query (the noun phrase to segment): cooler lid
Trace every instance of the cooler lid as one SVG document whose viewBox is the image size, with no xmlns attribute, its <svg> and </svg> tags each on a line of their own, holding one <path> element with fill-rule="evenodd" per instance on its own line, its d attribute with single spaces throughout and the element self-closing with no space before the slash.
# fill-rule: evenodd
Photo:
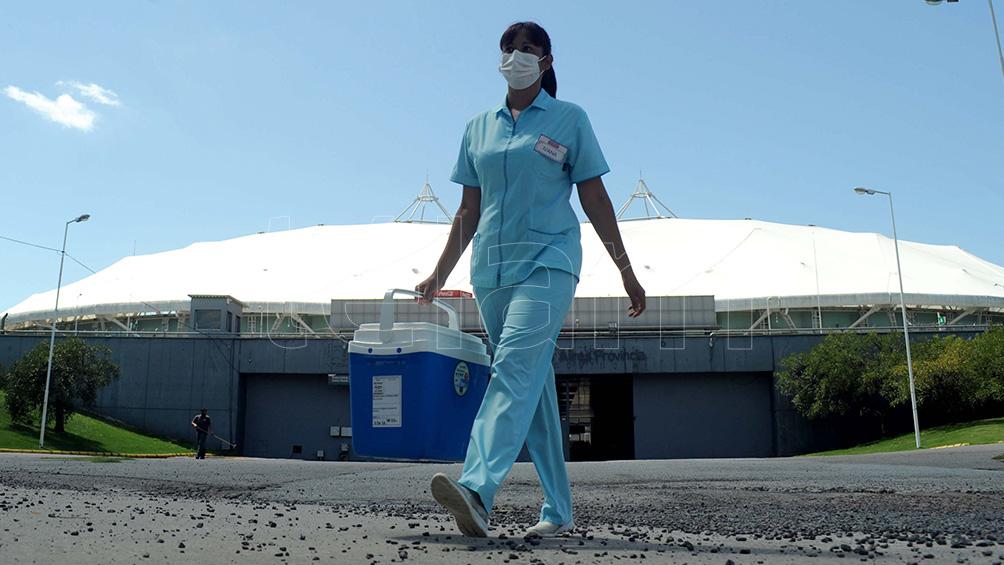
<svg viewBox="0 0 1004 565">
<path fill-rule="evenodd" d="M 358 345 L 370 347 L 388 347 L 406 345 L 424 345 L 423 349 L 434 351 L 441 349 L 459 349 L 478 354 L 487 354 L 486 346 L 482 339 L 476 336 L 440 325 L 428 322 L 395 322 L 390 332 L 381 332 L 379 323 L 362 323 L 354 333 L 352 342 Z"/>
</svg>

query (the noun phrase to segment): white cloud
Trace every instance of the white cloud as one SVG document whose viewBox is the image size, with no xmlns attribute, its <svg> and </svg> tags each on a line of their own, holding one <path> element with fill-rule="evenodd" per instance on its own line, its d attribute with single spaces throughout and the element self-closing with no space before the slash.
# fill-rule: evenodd
<svg viewBox="0 0 1004 565">
<path fill-rule="evenodd" d="M 60 81 L 56 84 L 69 86 L 78 90 L 80 94 L 101 104 L 113 106 L 119 106 L 120 102 L 116 93 L 95 83 L 85 84 L 75 81 Z"/>
<path fill-rule="evenodd" d="M 50 120 L 68 127 L 89 131 L 93 126 L 96 116 L 94 112 L 68 94 L 63 94 L 53 100 L 37 92 L 30 93 L 13 86 L 9 86 L 4 89 L 4 93 L 10 98 L 16 101 L 21 102 L 40 113 Z"/>
</svg>

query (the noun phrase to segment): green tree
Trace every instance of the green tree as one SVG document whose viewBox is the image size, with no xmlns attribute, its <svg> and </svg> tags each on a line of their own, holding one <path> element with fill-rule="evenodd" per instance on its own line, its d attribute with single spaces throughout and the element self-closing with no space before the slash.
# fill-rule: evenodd
<svg viewBox="0 0 1004 565">
<path fill-rule="evenodd" d="M 902 334 L 845 334 L 830 334 L 808 352 L 794 354 L 782 359 L 777 377 L 779 391 L 790 398 L 798 412 L 811 419 L 833 416 L 878 416 L 883 434 L 888 431 L 887 418 L 895 411 L 910 407 L 909 376 Z M 926 422 L 947 423 L 971 418 L 982 410 L 993 410 L 1004 402 L 1004 328 L 996 328 L 969 340 L 949 335 L 916 340 L 912 343 L 913 365 L 918 408 Z"/>
<path fill-rule="evenodd" d="M 891 363 L 896 349 L 894 334 L 856 333 L 835 333 L 827 336 L 808 352 L 792 354 L 781 360 L 781 369 L 777 374 L 779 391 L 790 398 L 798 411 L 810 419 L 847 415 L 883 417 L 889 408 L 887 374 L 887 365 Z"/>
<path fill-rule="evenodd" d="M 966 370 L 978 384 L 976 395 L 980 403 L 999 403 L 1004 402 L 1004 326 L 997 326 L 973 339 L 970 354 L 966 363 Z"/>
<path fill-rule="evenodd" d="M 76 337 L 57 341 L 54 351 L 49 397 L 47 424 L 54 422 L 56 432 L 65 431 L 65 422 L 82 406 L 93 405 L 99 390 L 119 376 L 119 368 L 109 360 L 110 350 L 105 347 L 92 346 Z M 49 349 L 49 342 L 42 342 L 11 366 L 5 379 L 7 409 L 13 421 L 28 423 L 34 414 L 40 413 L 43 401 Z"/>
<path fill-rule="evenodd" d="M 967 370 L 967 360 L 971 354 L 973 344 L 971 340 L 949 335 L 926 340 L 915 345 L 914 373 L 918 407 L 933 415 L 936 421 L 953 421 L 972 413 L 979 405 L 979 381 L 972 372 Z M 896 367 L 894 378 L 890 380 L 896 383 L 896 390 L 891 402 L 894 406 L 909 403 L 908 374 L 904 363 L 902 367 Z"/>
</svg>

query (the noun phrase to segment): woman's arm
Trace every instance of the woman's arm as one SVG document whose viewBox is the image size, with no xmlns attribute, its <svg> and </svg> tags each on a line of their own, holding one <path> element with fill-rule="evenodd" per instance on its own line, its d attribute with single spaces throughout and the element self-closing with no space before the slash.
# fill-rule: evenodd
<svg viewBox="0 0 1004 565">
<path fill-rule="evenodd" d="M 621 274 L 625 290 L 631 301 L 629 317 L 637 317 L 645 310 L 645 293 L 635 275 L 621 238 L 612 204 L 600 177 L 595 177 L 576 184 L 577 185 L 580 202 L 593 227 Z"/>
<path fill-rule="evenodd" d="M 425 296 L 418 301 L 425 303 L 431 300 L 435 292 L 441 289 L 446 280 L 476 232 L 480 218 L 481 196 L 481 191 L 479 187 L 463 186 L 462 200 L 454 219 L 445 247 L 431 275 L 415 287 L 416 291 L 420 292 Z"/>
</svg>

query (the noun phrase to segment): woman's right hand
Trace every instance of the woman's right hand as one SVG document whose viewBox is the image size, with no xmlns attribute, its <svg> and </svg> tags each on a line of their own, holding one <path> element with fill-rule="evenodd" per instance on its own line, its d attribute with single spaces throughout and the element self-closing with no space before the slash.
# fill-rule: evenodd
<svg viewBox="0 0 1004 565">
<path fill-rule="evenodd" d="M 418 302 L 425 304 L 431 303 L 435 293 L 442 288 L 443 285 L 437 273 L 432 273 L 428 278 L 416 285 L 415 291 L 420 293 L 424 296 L 418 298 Z"/>
</svg>

